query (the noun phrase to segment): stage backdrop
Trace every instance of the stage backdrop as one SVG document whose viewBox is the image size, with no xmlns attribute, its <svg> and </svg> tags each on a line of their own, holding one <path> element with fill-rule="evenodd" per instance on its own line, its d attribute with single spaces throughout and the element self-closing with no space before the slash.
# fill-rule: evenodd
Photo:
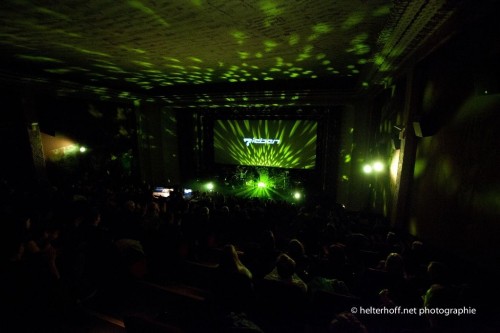
<svg viewBox="0 0 500 333">
<path fill-rule="evenodd" d="M 317 120 L 283 120 L 261 119 L 217 119 L 214 123 L 213 135 L 214 143 L 214 162 L 221 164 L 262 166 L 295 169 L 315 169 L 316 163 Z"/>
</svg>

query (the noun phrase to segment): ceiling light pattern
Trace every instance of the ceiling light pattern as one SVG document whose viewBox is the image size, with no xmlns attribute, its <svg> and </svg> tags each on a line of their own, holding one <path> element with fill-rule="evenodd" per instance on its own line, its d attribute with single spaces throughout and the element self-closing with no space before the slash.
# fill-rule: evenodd
<svg viewBox="0 0 500 333">
<path fill-rule="evenodd" d="M 204 1 L 200 0 L 159 2 L 150 0 L 132 0 L 121 2 L 103 0 L 70 2 L 41 2 L 37 6 L 28 1 L 4 0 L 0 5 L 1 38 L 0 49 L 4 57 L 17 55 L 16 69 L 21 71 L 26 62 L 34 63 L 40 71 L 72 81 L 109 87 L 113 90 L 147 93 L 156 88 L 189 85 L 200 85 L 223 82 L 235 83 L 361 75 L 365 67 L 371 63 L 371 54 L 381 25 L 390 11 L 392 1 L 381 0 L 359 3 L 348 1 L 333 2 L 300 0 L 296 1 L 261 0 L 237 1 Z M 55 59 L 49 63 L 27 58 L 31 56 Z M 356 69 L 346 68 L 350 64 L 356 64 Z"/>
</svg>

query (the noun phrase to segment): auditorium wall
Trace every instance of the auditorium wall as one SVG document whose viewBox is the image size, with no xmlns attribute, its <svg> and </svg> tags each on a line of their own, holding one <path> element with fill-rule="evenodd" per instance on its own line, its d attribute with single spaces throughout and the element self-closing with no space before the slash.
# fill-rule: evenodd
<svg viewBox="0 0 500 333">
<path fill-rule="evenodd" d="M 397 225 L 404 225 L 407 231 L 446 255 L 466 263 L 471 263 L 485 269 L 497 269 L 500 262 L 500 181 L 498 174 L 500 138 L 498 132 L 500 125 L 500 91 L 499 86 L 500 68 L 497 63 L 500 54 L 498 45 L 491 44 L 491 39 L 482 32 L 497 29 L 497 23 L 485 21 L 456 35 L 420 62 L 412 69 L 414 73 L 414 112 L 410 115 L 413 128 L 405 128 L 406 135 L 417 135 L 415 160 L 409 193 L 398 193 L 406 196 L 408 207 L 408 221 L 391 221 Z M 402 117 L 403 108 L 398 113 L 381 120 L 382 124 Z M 389 184 L 384 184 L 376 189 L 380 194 L 384 188 L 390 188 Z M 388 134 L 379 129 L 378 136 L 387 138 Z M 380 202 L 375 209 L 383 212 Z M 388 104 L 394 96 L 386 98 Z"/>
</svg>

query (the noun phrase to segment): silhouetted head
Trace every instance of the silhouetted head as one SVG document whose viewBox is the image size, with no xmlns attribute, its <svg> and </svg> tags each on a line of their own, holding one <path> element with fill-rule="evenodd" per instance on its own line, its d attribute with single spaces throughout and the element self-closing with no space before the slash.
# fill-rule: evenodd
<svg viewBox="0 0 500 333">
<path fill-rule="evenodd" d="M 390 253 L 387 257 L 385 263 L 385 269 L 388 273 L 396 275 L 404 275 L 404 264 L 403 259 L 401 255 L 397 253 Z"/>
<path fill-rule="evenodd" d="M 427 269 L 427 273 L 431 282 L 431 283 L 446 284 L 448 281 L 448 268 L 444 263 L 437 261 L 432 261 L 428 264 Z"/>
<path fill-rule="evenodd" d="M 263 249 L 268 251 L 276 249 L 275 248 L 275 237 L 273 232 L 271 231 L 273 230 L 267 230 L 262 233 L 261 245 Z"/>
<path fill-rule="evenodd" d="M 366 333 L 368 332 L 365 326 L 351 313 L 344 312 L 336 315 L 334 319 L 330 322 L 328 330 L 329 333 Z"/>
<path fill-rule="evenodd" d="M 236 249 L 234 245 L 230 244 L 226 244 L 222 249 L 220 256 L 219 263 L 221 268 L 230 271 L 237 270 L 240 262 L 238 254 Z"/>
<path fill-rule="evenodd" d="M 210 209 L 206 206 L 204 206 L 200 208 L 200 215 L 203 216 L 208 216 L 210 212 Z"/>
<path fill-rule="evenodd" d="M 295 262 L 290 256 L 284 253 L 280 254 L 277 260 L 276 267 L 278 273 L 280 277 L 284 279 L 288 279 L 292 277 L 295 272 L 296 263 Z"/>
<path fill-rule="evenodd" d="M 305 249 L 303 244 L 297 239 L 291 239 L 288 244 L 288 248 L 287 252 L 290 257 L 294 259 L 300 258 L 304 256 L 305 254 Z"/>
<path fill-rule="evenodd" d="M 434 309 L 438 308 L 443 309 L 455 308 L 457 306 L 455 294 L 451 288 L 438 284 L 433 284 L 426 292 L 423 298 L 423 303 L 424 307 L 430 309 Z M 447 316 L 440 314 L 427 314 L 427 317 L 431 326 L 436 327 L 442 327 L 449 326 L 453 321 L 453 316 Z"/>
<path fill-rule="evenodd" d="M 328 247 L 328 260 L 330 264 L 340 265 L 344 265 L 346 261 L 345 252 L 343 246 L 337 244 L 333 244 Z"/>
<path fill-rule="evenodd" d="M 411 250 L 415 252 L 419 252 L 423 251 L 423 243 L 420 241 L 413 241 L 411 245 Z"/>
<path fill-rule="evenodd" d="M 392 232 L 392 231 L 387 233 L 386 240 L 388 244 L 393 245 L 397 243 L 398 242 L 398 238 L 396 234 L 396 233 Z"/>
</svg>

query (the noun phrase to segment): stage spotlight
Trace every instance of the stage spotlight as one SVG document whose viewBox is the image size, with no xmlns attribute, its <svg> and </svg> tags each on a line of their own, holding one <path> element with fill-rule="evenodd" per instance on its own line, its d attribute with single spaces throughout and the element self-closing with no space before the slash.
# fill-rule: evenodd
<svg viewBox="0 0 500 333">
<path fill-rule="evenodd" d="M 366 174 L 371 174 L 373 170 L 373 167 L 370 165 L 367 164 L 363 166 L 363 172 Z"/>
<path fill-rule="evenodd" d="M 184 189 L 183 193 L 184 191 L 183 198 L 186 199 L 191 199 L 193 195 L 193 190 L 191 189 Z"/>
<path fill-rule="evenodd" d="M 301 193 L 299 192 L 295 192 L 293 195 L 294 199 L 299 200 L 301 197 Z"/>
<path fill-rule="evenodd" d="M 382 162 L 378 161 L 376 162 L 374 162 L 372 167 L 375 172 L 381 172 L 384 168 L 384 166 Z"/>
<path fill-rule="evenodd" d="M 83 153 L 87 151 L 87 148 L 85 146 L 81 146 L 79 149 L 80 152 Z"/>
<path fill-rule="evenodd" d="M 259 182 L 258 182 L 257 186 L 260 188 L 265 188 L 266 187 L 266 183 L 261 181 Z"/>
<path fill-rule="evenodd" d="M 213 191 L 214 187 L 214 184 L 211 182 L 210 182 L 206 184 L 206 188 L 210 191 Z"/>
</svg>

